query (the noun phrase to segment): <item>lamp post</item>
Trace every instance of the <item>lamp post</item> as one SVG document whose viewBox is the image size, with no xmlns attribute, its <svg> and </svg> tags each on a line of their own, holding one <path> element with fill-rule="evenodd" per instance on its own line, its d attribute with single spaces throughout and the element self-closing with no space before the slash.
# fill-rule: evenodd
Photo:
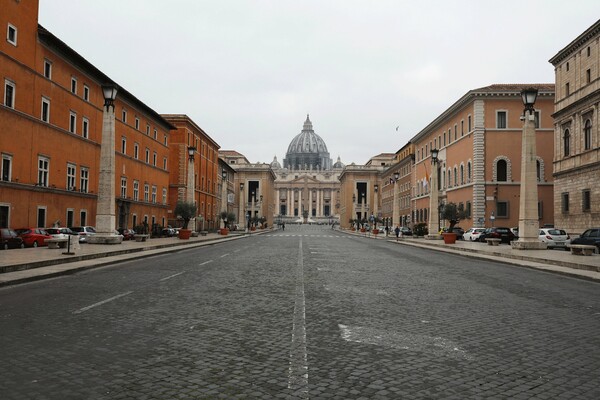
<svg viewBox="0 0 600 400">
<path fill-rule="evenodd" d="M 193 145 L 188 148 L 188 158 L 187 181 L 187 186 L 185 202 L 189 203 L 196 203 L 195 198 L 195 179 L 194 157 L 196 149 Z M 196 223 L 195 218 L 191 218 L 190 220 L 191 226 L 195 227 Z"/>
<path fill-rule="evenodd" d="M 245 224 L 244 228 L 247 230 L 246 215 L 246 207 L 244 203 L 244 183 L 240 183 L 239 185 L 240 191 L 240 196 L 238 210 L 238 220 L 241 224 Z"/>
<path fill-rule="evenodd" d="M 380 185 L 376 184 L 374 186 L 374 198 L 373 213 L 375 217 L 375 224 L 374 228 L 375 230 L 376 226 L 378 215 L 378 192 L 379 186 Z"/>
<path fill-rule="evenodd" d="M 251 219 L 254 218 L 255 197 L 255 192 L 252 192 L 251 195 Z"/>
<path fill-rule="evenodd" d="M 527 250 L 528 249 L 545 249 L 547 244 L 538 240 L 539 223 L 538 214 L 538 194 L 536 156 L 536 143 L 534 105 L 538 94 L 538 90 L 534 88 L 529 88 L 521 91 L 522 100 L 524 105 L 524 110 L 521 118 L 524 122 L 522 136 L 521 172 L 520 193 L 519 222 L 519 239 L 510 243 L 513 249 Z"/>
<path fill-rule="evenodd" d="M 228 213 L 227 192 L 227 176 L 228 176 L 227 172 L 224 168 L 222 171 L 222 180 L 221 201 L 221 210 Z M 223 220 L 221 228 L 226 228 L 227 226 L 225 222 Z"/>
<path fill-rule="evenodd" d="M 114 101 L 117 95 L 118 87 L 114 84 L 102 85 L 104 100 L 102 133 L 99 181 L 96 222 L 96 235 L 92 235 L 88 240 L 90 243 L 103 244 L 118 244 L 122 242 L 123 236 L 115 234 L 116 223 L 115 210 L 116 203 L 115 198 L 116 191 L 115 184 L 115 120 Z"/>
<path fill-rule="evenodd" d="M 392 229 L 395 223 L 396 224 L 400 225 L 399 217 L 400 211 L 399 207 L 399 203 L 397 199 L 398 191 L 398 185 L 397 183 L 399 179 L 399 173 L 395 171 L 393 181 L 394 188 L 393 189 L 393 212 L 391 224 Z"/>
<path fill-rule="evenodd" d="M 356 194 L 353 193 L 352 198 L 352 218 L 353 220 L 357 219 L 356 216 Z M 358 227 L 359 226 L 355 227 L 358 228 Z"/>
<path fill-rule="evenodd" d="M 429 220 L 428 231 L 429 233 L 426 237 L 426 239 L 440 239 L 439 231 L 440 229 L 439 219 L 434 214 L 439 210 L 438 171 L 438 155 L 439 151 L 436 149 L 431 149 L 431 165 L 432 165 L 430 198 L 429 211 Z"/>
</svg>

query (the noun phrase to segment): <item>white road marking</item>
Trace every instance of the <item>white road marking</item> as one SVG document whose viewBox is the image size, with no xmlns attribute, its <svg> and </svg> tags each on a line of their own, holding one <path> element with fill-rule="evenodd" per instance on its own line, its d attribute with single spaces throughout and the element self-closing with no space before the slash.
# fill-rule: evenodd
<svg viewBox="0 0 600 400">
<path fill-rule="evenodd" d="M 184 271 L 182 271 L 182 272 L 171 275 L 164 278 L 160 279 L 160 281 L 165 281 L 172 278 L 180 275 L 184 273 Z"/>
<path fill-rule="evenodd" d="M 207 264 L 213 262 L 213 260 L 210 260 L 206 261 L 198 265 L 198 266 L 202 266 Z"/>
<path fill-rule="evenodd" d="M 308 367 L 306 343 L 305 299 L 303 268 L 303 258 L 302 239 L 300 239 L 299 246 L 298 267 L 296 281 L 296 291 L 293 320 L 292 339 L 290 351 L 290 356 L 288 376 L 288 388 L 294 390 L 294 394 L 299 397 L 305 399 L 309 399 L 308 388 Z"/>
<path fill-rule="evenodd" d="M 229 255 L 229 253 L 226 253 L 222 255 L 221 254 L 220 258 L 223 258 Z"/>
<path fill-rule="evenodd" d="M 392 331 L 360 326 L 350 326 L 339 324 L 340 332 L 342 339 L 350 342 L 363 343 L 393 348 L 403 350 L 412 350 L 424 352 L 456 359 L 473 360 L 473 356 L 469 354 L 458 346 L 455 342 L 445 338 L 411 333 L 406 332 Z"/>
<path fill-rule="evenodd" d="M 73 312 L 73 314 L 78 314 L 86 311 L 93 308 L 104 304 L 117 299 L 133 293 L 133 291 L 129 291 L 112 297 L 108 299 L 99 302 L 82 308 Z"/>
</svg>

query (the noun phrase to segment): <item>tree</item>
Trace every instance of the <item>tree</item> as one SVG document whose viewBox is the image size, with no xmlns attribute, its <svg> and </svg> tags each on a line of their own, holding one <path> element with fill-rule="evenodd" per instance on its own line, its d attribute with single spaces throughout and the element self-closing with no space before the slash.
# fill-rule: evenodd
<svg viewBox="0 0 600 400">
<path fill-rule="evenodd" d="M 227 214 L 227 221 L 229 225 L 229 226 L 233 226 L 231 225 L 236 222 L 236 214 L 231 212 Z"/>
<path fill-rule="evenodd" d="M 174 210 L 174 214 L 178 217 L 182 218 L 184 222 L 183 225 L 183 229 L 188 229 L 188 224 L 191 219 L 195 216 L 197 211 L 197 207 L 195 203 L 190 203 L 182 201 L 178 201 Z"/>
<path fill-rule="evenodd" d="M 450 225 L 448 231 L 451 233 L 454 227 L 458 222 L 466 217 L 466 212 L 462 203 L 457 206 L 457 203 L 449 202 L 451 203 L 444 204 L 442 208 L 441 214 L 441 218 L 449 221 Z"/>
</svg>

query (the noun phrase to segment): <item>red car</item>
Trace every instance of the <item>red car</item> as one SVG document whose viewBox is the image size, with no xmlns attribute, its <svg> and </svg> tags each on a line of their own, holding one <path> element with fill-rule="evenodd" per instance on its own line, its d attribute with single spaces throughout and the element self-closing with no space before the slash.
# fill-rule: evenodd
<svg viewBox="0 0 600 400">
<path fill-rule="evenodd" d="M 53 237 L 44 230 L 45 229 L 39 228 L 18 228 L 20 229 L 15 229 L 16 233 L 23 239 L 25 246 L 30 247 L 46 246 L 45 240 Z"/>
</svg>

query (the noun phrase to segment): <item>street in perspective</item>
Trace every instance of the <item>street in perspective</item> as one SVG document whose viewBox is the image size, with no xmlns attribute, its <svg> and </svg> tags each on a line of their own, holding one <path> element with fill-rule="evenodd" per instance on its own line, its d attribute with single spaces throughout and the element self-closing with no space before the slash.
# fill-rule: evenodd
<svg viewBox="0 0 600 400">
<path fill-rule="evenodd" d="M 173 252 L 135 259 L 70 275 L 0 288 L 0 328 L 5 339 L 0 364 L 0 389 L 2 399 L 361 399 L 508 399 L 600 399 L 598 375 L 600 368 L 600 297 L 598 283 L 497 262 L 403 245 L 391 238 L 375 239 L 325 226 L 298 224 L 200 247 L 182 247 Z"/>
</svg>

